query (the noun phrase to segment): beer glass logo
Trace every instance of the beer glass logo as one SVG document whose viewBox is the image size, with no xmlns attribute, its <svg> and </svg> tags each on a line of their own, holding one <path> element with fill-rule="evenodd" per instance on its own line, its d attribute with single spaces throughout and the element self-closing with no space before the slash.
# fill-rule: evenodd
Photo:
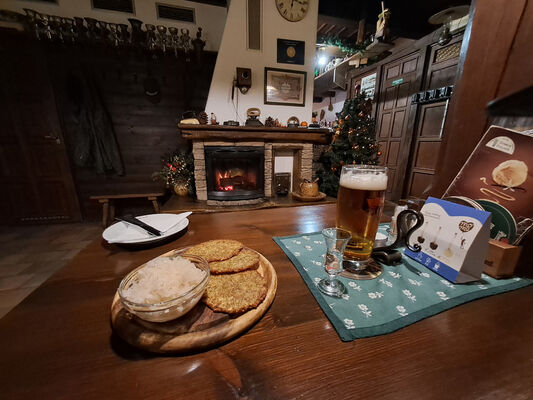
<svg viewBox="0 0 533 400">
<path fill-rule="evenodd" d="M 474 223 L 473 222 L 461 221 L 458 226 L 459 226 L 459 228 L 462 232 L 466 232 L 470 231 L 474 227 Z"/>
</svg>

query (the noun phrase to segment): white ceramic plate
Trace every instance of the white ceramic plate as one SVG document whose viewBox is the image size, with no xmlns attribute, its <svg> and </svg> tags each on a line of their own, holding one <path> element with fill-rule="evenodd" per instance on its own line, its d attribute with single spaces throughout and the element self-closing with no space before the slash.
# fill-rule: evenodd
<svg viewBox="0 0 533 400">
<path fill-rule="evenodd" d="M 110 243 L 125 244 L 135 244 L 150 243 L 160 241 L 185 229 L 188 225 L 189 221 L 186 217 L 190 213 L 174 214 L 163 214 L 153 214 L 136 217 L 141 221 L 161 231 L 163 234 L 160 236 L 151 235 L 143 229 L 135 225 L 120 221 L 112 225 L 105 229 L 102 235 L 104 239 Z"/>
</svg>

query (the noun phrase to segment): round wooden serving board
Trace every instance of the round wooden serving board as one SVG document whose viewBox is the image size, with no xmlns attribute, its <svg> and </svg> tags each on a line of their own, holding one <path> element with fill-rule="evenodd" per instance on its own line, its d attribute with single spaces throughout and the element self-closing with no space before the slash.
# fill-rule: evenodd
<svg viewBox="0 0 533 400">
<path fill-rule="evenodd" d="M 277 287 L 277 275 L 271 263 L 262 255 L 258 253 L 260 257 L 260 263 L 257 271 L 267 279 L 267 293 L 263 301 L 255 308 L 235 317 L 231 317 L 229 314 L 214 312 L 201 301 L 190 311 L 182 317 L 171 321 L 160 323 L 145 321 L 130 313 L 123 307 L 117 292 L 111 305 L 111 321 L 113 329 L 120 337 L 133 346 L 146 350 L 159 353 L 186 352 L 199 350 L 219 344 L 232 338 L 246 330 L 262 317 L 273 301 Z"/>
</svg>

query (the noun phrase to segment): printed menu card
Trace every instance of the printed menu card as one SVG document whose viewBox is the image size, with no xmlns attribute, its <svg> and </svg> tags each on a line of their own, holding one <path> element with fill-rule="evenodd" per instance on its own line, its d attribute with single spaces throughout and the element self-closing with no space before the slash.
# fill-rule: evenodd
<svg viewBox="0 0 533 400">
<path fill-rule="evenodd" d="M 452 196 L 472 199 L 485 210 L 492 212 L 492 222 L 491 237 L 496 240 L 502 240 L 511 244 L 517 243 L 522 235 L 533 227 L 533 137 L 530 132 L 520 132 L 496 126 L 491 126 L 484 135 L 459 173 L 447 190 L 444 197 Z"/>
<path fill-rule="evenodd" d="M 421 252 L 416 252 L 406 249 L 405 254 L 453 283 L 461 283 L 479 280 L 484 267 L 484 262 L 489 240 L 491 224 L 491 213 L 439 199 L 429 197 L 421 210 L 424 217 L 424 224 L 411 235 L 411 245 L 417 244 L 421 246 Z"/>
</svg>

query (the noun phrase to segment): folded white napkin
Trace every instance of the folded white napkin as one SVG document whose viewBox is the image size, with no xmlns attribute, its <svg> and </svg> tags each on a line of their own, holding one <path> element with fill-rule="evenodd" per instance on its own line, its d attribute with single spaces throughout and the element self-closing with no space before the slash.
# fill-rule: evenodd
<svg viewBox="0 0 533 400">
<path fill-rule="evenodd" d="M 192 213 L 188 212 L 185 212 L 180 214 L 152 214 L 137 217 L 139 220 L 157 229 L 162 232 L 162 236 L 159 237 L 152 235 L 140 227 L 123 221 L 118 222 L 110 227 L 110 231 L 103 237 L 109 242 L 120 242 L 139 241 L 165 237 L 175 233 L 182 229 L 187 224 L 186 217 Z"/>
</svg>

